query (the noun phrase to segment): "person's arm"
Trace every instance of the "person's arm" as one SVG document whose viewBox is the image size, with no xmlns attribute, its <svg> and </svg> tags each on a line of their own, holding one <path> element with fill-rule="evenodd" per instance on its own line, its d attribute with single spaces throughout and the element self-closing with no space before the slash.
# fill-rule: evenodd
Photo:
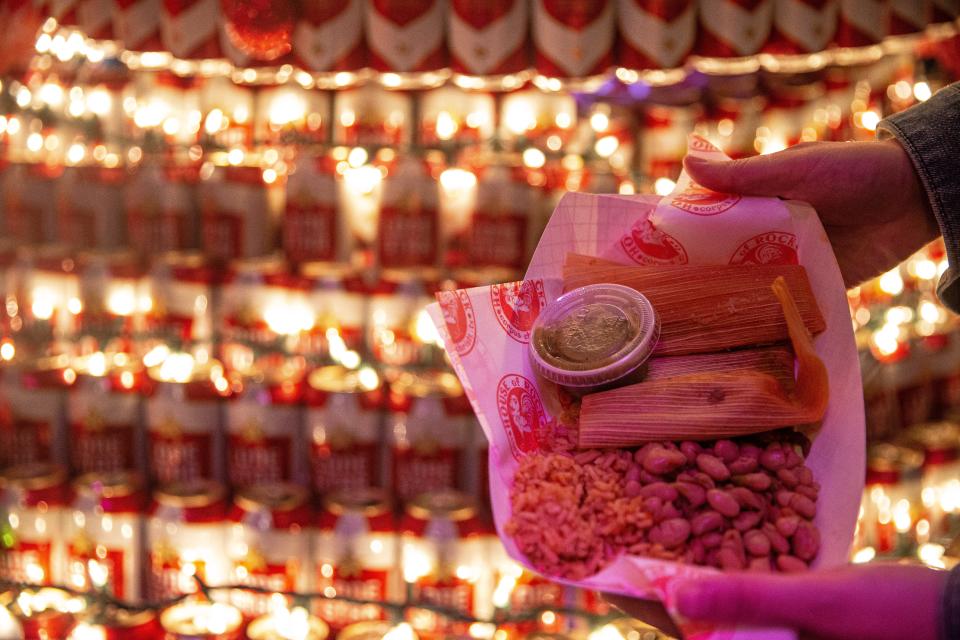
<svg viewBox="0 0 960 640">
<path fill-rule="evenodd" d="M 960 312 L 960 224 L 960 82 L 938 91 L 930 100 L 882 120 L 878 128 L 881 138 L 892 136 L 902 145 L 909 157 L 920 179 L 944 238 L 949 267 L 939 281 L 938 294 L 942 301 L 955 312 Z"/>
<path fill-rule="evenodd" d="M 960 637 L 960 606 L 940 594 L 960 594 L 960 571 L 951 573 L 920 566 L 878 563 L 869 565 L 854 565 L 835 570 L 788 575 L 742 572 L 683 582 L 676 586 L 677 606 L 680 614 L 692 620 L 770 627 L 792 628 L 800 632 L 800 636 L 828 640 L 900 640 L 907 637 L 916 640 L 955 640 Z M 610 596 L 608 601 L 629 614 L 642 615 L 630 599 Z"/>
</svg>

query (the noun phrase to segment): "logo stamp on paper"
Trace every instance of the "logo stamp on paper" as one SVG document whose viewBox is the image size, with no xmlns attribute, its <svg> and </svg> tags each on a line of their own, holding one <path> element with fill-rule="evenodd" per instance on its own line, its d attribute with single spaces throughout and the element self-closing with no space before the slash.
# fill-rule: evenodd
<svg viewBox="0 0 960 640">
<path fill-rule="evenodd" d="M 538 434 L 546 423 L 547 418 L 537 389 L 534 383 L 523 376 L 516 374 L 507 374 L 500 379 L 496 390 L 497 404 L 501 420 L 515 457 L 530 453 L 538 449 Z"/>
<path fill-rule="evenodd" d="M 456 291 L 441 291 L 436 296 L 442 312 L 446 326 L 456 352 L 461 356 L 465 356 L 471 352 L 475 344 L 477 332 L 475 315 L 472 305 L 466 292 L 460 290 Z"/>
<path fill-rule="evenodd" d="M 734 253 L 730 260 L 730 265 L 777 265 L 798 264 L 798 256 L 797 251 L 798 241 L 796 236 L 791 233 L 774 231 L 760 234 L 744 242 Z"/>
<path fill-rule="evenodd" d="M 529 280 L 495 285 L 490 287 L 491 302 L 493 310 L 500 324 L 507 334 L 515 340 L 521 343 L 529 343 L 531 328 L 546 302 L 542 280 Z"/>
<path fill-rule="evenodd" d="M 689 144 L 689 148 L 693 150 L 709 152 L 721 152 L 720 149 L 711 143 L 704 137 L 697 135 L 690 136 Z"/>
<path fill-rule="evenodd" d="M 629 233 L 622 237 L 620 243 L 622 248 L 630 258 L 639 264 L 651 265 L 686 264 L 688 260 L 687 252 L 681 243 L 671 236 L 655 228 L 646 217 L 635 222 Z"/>
<path fill-rule="evenodd" d="M 728 210 L 738 203 L 741 199 L 740 195 L 712 191 L 692 182 L 688 189 L 672 198 L 669 202 L 670 205 L 693 214 L 703 216 L 711 216 L 720 214 Z"/>
</svg>

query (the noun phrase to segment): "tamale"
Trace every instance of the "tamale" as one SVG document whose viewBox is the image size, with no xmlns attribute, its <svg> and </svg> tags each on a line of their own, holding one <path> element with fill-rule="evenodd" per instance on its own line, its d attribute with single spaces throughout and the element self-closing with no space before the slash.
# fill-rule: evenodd
<svg viewBox="0 0 960 640">
<path fill-rule="evenodd" d="M 792 391 L 794 386 L 795 357 L 790 346 L 777 346 L 735 350 L 726 352 L 659 357 L 655 357 L 648 361 L 644 378 L 645 382 L 668 379 L 683 376 L 728 373 L 735 370 L 748 370 L 773 376 L 786 391 Z"/>
<path fill-rule="evenodd" d="M 804 267 L 797 265 L 737 266 L 701 266 L 679 265 L 648 267 L 623 266 L 596 259 L 569 254 L 564 267 L 564 289 L 569 290 L 585 285 L 604 282 L 624 285 L 636 289 L 650 300 L 660 317 L 661 329 L 660 341 L 653 353 L 657 356 L 709 352 L 745 346 L 774 343 L 788 339 L 782 308 L 770 286 L 776 277 L 783 277 L 793 295 L 806 328 L 814 334 L 823 332 L 825 324 L 809 283 Z"/>
<path fill-rule="evenodd" d="M 779 302 L 798 363 L 795 390 L 791 392 L 779 384 L 775 376 L 753 370 L 733 370 L 723 373 L 686 375 L 645 382 L 585 396 L 581 405 L 578 445 L 582 448 L 629 447 L 651 441 L 688 439 L 701 440 L 750 434 L 788 426 L 804 426 L 819 423 L 826 409 L 828 389 L 826 369 L 814 351 L 811 338 L 804 325 L 785 279 L 777 278 L 771 288 Z"/>
</svg>

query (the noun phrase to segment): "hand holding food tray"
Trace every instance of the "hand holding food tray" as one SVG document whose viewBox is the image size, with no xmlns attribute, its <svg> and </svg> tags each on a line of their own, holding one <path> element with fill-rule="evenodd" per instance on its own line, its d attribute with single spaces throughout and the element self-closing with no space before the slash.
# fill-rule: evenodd
<svg viewBox="0 0 960 640">
<path fill-rule="evenodd" d="M 682 175 L 674 193 L 664 198 L 567 194 L 555 209 L 522 282 L 441 293 L 430 311 L 490 444 L 490 474 L 495 526 L 509 554 L 524 566 L 565 584 L 616 594 L 659 599 L 672 611 L 674 581 L 723 570 L 799 571 L 844 565 L 852 539 L 864 478 L 864 419 L 859 366 L 842 278 L 828 240 L 815 212 L 807 204 L 707 192 Z M 688 638 L 756 638 L 756 630 L 680 625 Z M 715 156 L 721 152 L 694 135 L 688 153 Z M 573 298 L 579 299 L 565 314 L 555 311 Z"/>
</svg>

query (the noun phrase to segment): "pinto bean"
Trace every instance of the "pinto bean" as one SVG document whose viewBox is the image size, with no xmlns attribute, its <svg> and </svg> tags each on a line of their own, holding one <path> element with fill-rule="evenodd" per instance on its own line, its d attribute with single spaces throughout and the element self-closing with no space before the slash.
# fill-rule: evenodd
<svg viewBox="0 0 960 640">
<path fill-rule="evenodd" d="M 782 516 L 776 519 L 775 524 L 777 531 L 787 538 L 793 536 L 797 529 L 800 519 L 795 515 L 790 515 L 786 516 Z"/>
<path fill-rule="evenodd" d="M 789 506 L 800 515 L 811 520 L 816 514 L 816 503 L 808 497 L 798 493 L 793 495 L 789 502 Z"/>
<path fill-rule="evenodd" d="M 667 549 L 673 549 L 681 545 L 686 542 L 690 535 L 691 529 L 690 523 L 686 520 L 682 518 L 674 518 L 665 520 L 651 530 L 648 536 L 651 542 L 662 544 Z"/>
<path fill-rule="evenodd" d="M 761 513 L 757 511 L 742 511 L 739 515 L 734 518 L 733 523 L 734 528 L 739 531 L 744 532 L 754 528 L 759 524 L 762 519 Z"/>
<path fill-rule="evenodd" d="M 703 450 L 702 446 L 698 443 L 693 441 L 683 441 L 680 445 L 680 451 L 683 452 L 690 464 L 695 463 L 697 455 L 699 455 Z"/>
<path fill-rule="evenodd" d="M 786 455 L 781 446 L 777 443 L 772 443 L 761 455 L 759 459 L 761 466 L 771 471 L 776 471 L 785 466 L 786 460 Z"/>
<path fill-rule="evenodd" d="M 791 547 L 794 555 L 802 560 L 809 562 L 815 558 L 820 548 L 820 535 L 815 526 L 808 522 L 800 522 L 791 541 Z"/>
<path fill-rule="evenodd" d="M 728 571 L 737 571 L 745 568 L 745 564 L 732 548 L 721 548 L 717 554 L 717 566 L 722 569 Z"/>
<path fill-rule="evenodd" d="M 755 472 L 742 475 L 733 476 L 733 482 L 740 486 L 746 487 L 754 491 L 765 491 L 771 487 L 772 479 L 766 473 L 760 472 Z"/>
<path fill-rule="evenodd" d="M 782 554 L 777 557 L 776 562 L 777 568 L 781 571 L 787 573 L 797 573 L 806 571 L 808 568 L 807 564 L 802 560 L 792 555 Z"/>
<path fill-rule="evenodd" d="M 642 487 L 639 494 L 646 498 L 651 497 L 657 497 L 666 502 L 671 502 L 677 499 L 678 493 L 674 487 L 664 482 L 657 482 Z"/>
<path fill-rule="evenodd" d="M 640 479 L 642 468 L 638 465 L 631 465 L 627 470 L 624 477 L 625 481 L 639 481 Z"/>
<path fill-rule="evenodd" d="M 758 460 L 751 457 L 741 456 L 727 465 L 732 474 L 740 475 L 755 472 L 759 465 Z"/>
<path fill-rule="evenodd" d="M 740 454 L 739 448 L 737 444 L 731 440 L 725 439 L 723 440 L 718 440 L 714 445 L 713 450 L 715 455 L 720 458 L 726 463 L 732 462 L 738 458 Z"/>
<path fill-rule="evenodd" d="M 793 490 L 798 486 L 799 482 L 798 476 L 793 470 L 786 468 L 782 468 L 777 471 L 777 477 L 781 484 L 787 488 Z"/>
<path fill-rule="evenodd" d="M 708 549 L 719 547 L 723 539 L 723 535 L 718 531 L 712 531 L 701 536 L 698 540 L 702 542 L 703 546 Z"/>
<path fill-rule="evenodd" d="M 676 489 L 680 496 L 687 500 L 691 507 L 697 508 L 706 502 L 706 489 L 697 484 L 685 482 L 678 482 L 673 485 Z"/>
<path fill-rule="evenodd" d="M 771 547 L 770 542 L 764 533 L 758 530 L 752 530 L 745 533 L 743 537 L 745 547 L 748 553 L 754 556 L 769 556 Z"/>
<path fill-rule="evenodd" d="M 785 537 L 779 533 L 775 526 L 771 523 L 767 522 L 762 526 L 761 530 L 769 540 L 772 548 L 779 553 L 788 553 L 790 549 L 789 543 Z"/>
<path fill-rule="evenodd" d="M 798 479 L 802 485 L 811 485 L 813 482 L 813 476 L 812 472 L 809 468 L 804 466 L 805 467 L 800 467 L 797 471 Z"/>
<path fill-rule="evenodd" d="M 760 572 L 769 572 L 771 569 L 771 560 L 768 555 L 761 557 L 755 557 L 750 559 L 747 567 L 749 571 Z"/>
<path fill-rule="evenodd" d="M 777 504 L 783 507 L 788 507 L 795 494 L 791 491 L 782 489 L 776 492 L 775 497 Z"/>
<path fill-rule="evenodd" d="M 731 518 L 736 517 L 740 512 L 740 506 L 734 498 L 728 493 L 722 490 L 716 489 L 707 490 L 707 500 L 711 507 L 724 516 Z"/>
<path fill-rule="evenodd" d="M 803 464 L 803 458 L 793 445 L 786 448 L 785 454 L 786 452 L 785 466 L 790 469 L 795 469 Z"/>
<path fill-rule="evenodd" d="M 697 456 L 696 463 L 698 468 L 716 481 L 722 481 L 730 478 L 730 473 L 723 461 L 719 458 L 709 454 L 703 453 Z"/>
<path fill-rule="evenodd" d="M 723 518 L 719 512 L 708 510 L 699 513 L 691 519 L 691 527 L 694 535 L 700 536 L 708 532 L 720 529 L 723 525 Z"/>
<path fill-rule="evenodd" d="M 813 486 L 801 485 L 796 488 L 796 492 L 801 495 L 806 497 L 811 500 L 816 501 L 818 498 L 819 490 Z"/>
<path fill-rule="evenodd" d="M 642 494 L 643 487 L 638 481 L 634 480 L 628 480 L 624 487 L 624 494 L 629 497 L 635 497 Z"/>
<path fill-rule="evenodd" d="M 759 511 L 763 508 L 764 502 L 760 495 L 751 491 L 747 488 L 743 487 L 734 487 L 729 489 L 729 493 L 735 498 L 742 508 L 748 508 Z"/>
<path fill-rule="evenodd" d="M 687 459 L 685 455 L 679 451 L 661 447 L 654 447 L 648 452 L 643 461 L 643 466 L 646 471 L 655 475 L 660 475 L 672 472 L 686 463 Z"/>
</svg>

